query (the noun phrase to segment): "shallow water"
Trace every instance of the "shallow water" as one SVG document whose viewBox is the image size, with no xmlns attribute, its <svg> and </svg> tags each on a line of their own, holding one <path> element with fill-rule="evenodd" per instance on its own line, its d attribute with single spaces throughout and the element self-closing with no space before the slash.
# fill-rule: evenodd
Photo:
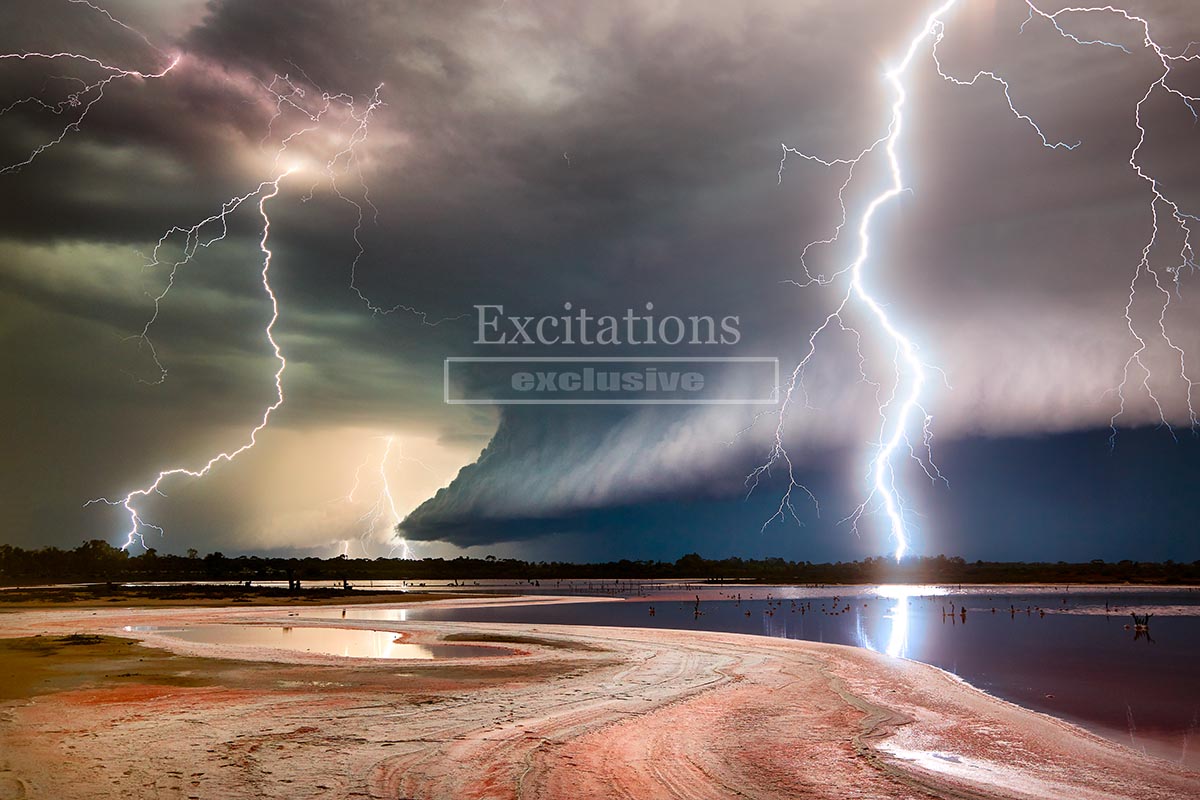
<svg viewBox="0 0 1200 800">
<path fill-rule="evenodd" d="M 970 588 L 963 590 L 928 587 L 730 587 L 703 591 L 698 617 L 694 601 L 637 600 L 500 607 L 390 610 L 348 608 L 347 618 L 381 620 L 411 619 L 617 626 L 734 632 L 859 646 L 935 665 L 998 697 L 1081 724 L 1097 733 L 1164 758 L 1200 768 L 1200 739 L 1192 740 L 1200 725 L 1200 592 L 1189 590 Z M 1129 610 L 1151 610 L 1150 637 L 1136 635 Z M 341 609 L 304 610 L 305 616 L 341 616 Z"/>
<path fill-rule="evenodd" d="M 261 647 L 348 657 L 379 659 L 436 659 L 481 657 L 511 654 L 510 650 L 469 645 L 415 644 L 400 641 L 401 634 L 389 631 L 310 627 L 285 627 L 238 625 L 203 625 L 181 629 L 155 628 L 140 628 L 185 641 L 208 644 Z"/>
</svg>

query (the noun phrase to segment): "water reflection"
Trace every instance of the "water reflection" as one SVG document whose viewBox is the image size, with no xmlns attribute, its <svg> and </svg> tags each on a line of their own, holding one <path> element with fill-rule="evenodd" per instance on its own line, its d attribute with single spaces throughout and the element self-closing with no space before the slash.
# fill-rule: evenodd
<svg viewBox="0 0 1200 800">
<path fill-rule="evenodd" d="M 303 616 L 310 618 L 333 618 L 395 622 L 406 622 L 409 618 L 409 610 L 405 608 L 378 608 L 371 606 L 360 606 L 337 609 L 323 608 L 303 609 Z"/>
<path fill-rule="evenodd" d="M 1134 641 L 1136 641 L 1144 638 L 1150 645 L 1155 643 L 1149 632 L 1149 622 L 1153 614 L 1151 613 L 1140 615 L 1134 613 L 1130 615 L 1133 617 Z"/>
<path fill-rule="evenodd" d="M 548 603 L 514 606 L 459 607 L 420 605 L 406 611 L 410 619 L 524 624 L 567 624 L 729 632 L 773 636 L 866 647 L 892 658 L 906 658 L 932 664 L 1004 699 L 1081 724 L 1106 737 L 1200 769 L 1200 747 L 1192 746 L 1200 717 L 1200 689 L 1195 665 L 1200 662 L 1200 590 L 1180 587 L 868 586 L 794 587 L 715 586 L 700 589 L 702 616 L 695 616 L 694 594 L 621 602 Z M 1155 644 L 1137 635 L 1130 614 L 1149 615 Z M 379 619 L 381 610 L 363 606 L 348 609 L 347 618 Z M 341 608 L 303 609 L 304 616 L 341 616 Z M 960 624 L 965 609 L 971 624 Z M 382 620 L 375 627 L 393 624 Z"/>
<path fill-rule="evenodd" d="M 947 594 L 946 589 L 936 586 L 914 585 L 881 585 L 871 590 L 875 596 L 894 601 L 884 618 L 890 624 L 886 644 L 882 649 L 875 644 L 862 626 L 862 617 L 858 618 L 859 645 L 876 652 L 885 652 L 889 657 L 908 658 L 910 634 L 910 602 L 913 597 L 943 596 Z"/>
<path fill-rule="evenodd" d="M 147 630 L 184 641 L 206 644 L 259 647 L 337 656 L 376 659 L 408 659 L 427 660 L 439 658 L 462 658 L 513 654 L 509 649 L 469 645 L 415 644 L 403 641 L 403 634 L 388 631 L 335 628 L 217 624 L 176 629 L 127 626 L 126 631 Z"/>
</svg>

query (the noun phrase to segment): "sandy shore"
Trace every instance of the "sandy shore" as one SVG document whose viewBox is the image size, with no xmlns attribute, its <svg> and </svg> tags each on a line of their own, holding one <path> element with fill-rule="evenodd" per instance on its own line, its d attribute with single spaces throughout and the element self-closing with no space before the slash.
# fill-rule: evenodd
<svg viewBox="0 0 1200 800">
<path fill-rule="evenodd" d="M 744 635 L 564 626 L 320 620 L 317 626 L 395 629 L 413 643 L 476 640 L 499 656 L 436 661 L 380 661 L 186 643 L 149 632 L 124 632 L 125 626 L 188 625 L 224 622 L 305 624 L 284 609 L 185 609 L 21 611 L 0 616 L 0 798 L 12 798 L 550 798 L 928 798 L 1180 798 L 1200 796 L 1200 774 L 1141 755 L 1054 719 L 998 701 L 933 668 L 846 647 Z M 123 639 L 61 639 L 68 634 L 118 636 Z"/>
</svg>

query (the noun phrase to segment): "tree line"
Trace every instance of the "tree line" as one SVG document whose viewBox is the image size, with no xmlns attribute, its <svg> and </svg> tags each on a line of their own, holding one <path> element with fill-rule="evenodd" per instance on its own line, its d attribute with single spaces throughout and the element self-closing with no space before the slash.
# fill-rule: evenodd
<svg viewBox="0 0 1200 800">
<path fill-rule="evenodd" d="M 185 555 L 159 554 L 154 548 L 135 556 L 102 540 L 90 540 L 69 551 L 51 547 L 30 550 L 0 544 L 0 585 L 27 585 L 51 583 L 158 581 L 337 581 L 404 580 L 408 581 L 666 579 L 802 584 L 921 583 L 1089 583 L 1200 584 L 1200 561 L 1188 563 L 1093 560 L 1085 563 L 1005 562 L 967 561 L 958 557 L 911 557 L 898 564 L 891 558 L 876 557 L 850 562 L 816 563 L 775 558 L 755 559 L 707 559 L 694 552 L 672 561 L 621 560 L 598 563 L 530 561 L 508 558 L 427 558 L 423 559 L 319 557 L 292 558 L 249 555 L 228 556 L 216 551 L 203 556 L 191 549 Z"/>
</svg>

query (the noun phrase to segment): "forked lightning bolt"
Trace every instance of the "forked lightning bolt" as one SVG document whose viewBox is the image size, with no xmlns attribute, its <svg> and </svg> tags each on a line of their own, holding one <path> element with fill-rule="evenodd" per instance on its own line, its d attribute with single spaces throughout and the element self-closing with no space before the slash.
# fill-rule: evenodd
<svg viewBox="0 0 1200 800">
<path fill-rule="evenodd" d="M 1129 165 L 1148 187 L 1150 232 L 1132 275 L 1124 308 L 1124 319 L 1135 346 L 1123 367 L 1121 380 L 1113 390 L 1118 399 L 1118 406 L 1111 419 L 1111 443 L 1115 443 L 1118 422 L 1126 411 L 1126 391 L 1132 379 L 1138 382 L 1156 409 L 1159 423 L 1174 434 L 1174 429 L 1152 383 L 1153 375 L 1145 360 L 1149 337 L 1157 337 L 1177 358 L 1179 367 L 1178 378 L 1184 384 L 1188 423 L 1194 432 L 1199 422 L 1193 400 L 1196 383 L 1188 374 L 1186 353 L 1168 331 L 1167 317 L 1172 300 L 1180 291 L 1183 273 L 1198 268 L 1192 242 L 1192 227 L 1200 217 L 1184 210 L 1159 178 L 1149 173 L 1140 160 L 1147 134 L 1142 115 L 1147 102 L 1158 94 L 1179 100 L 1196 121 L 1200 121 L 1197 105 L 1200 100 L 1173 85 L 1174 67 L 1180 63 L 1200 62 L 1200 54 L 1188 55 L 1191 44 L 1178 55 L 1170 55 L 1152 36 L 1149 21 L 1118 7 L 1066 7 L 1050 14 L 1029 1 L 1029 16 L 1025 24 L 1037 18 L 1048 21 L 1062 37 L 1076 44 L 1112 48 L 1132 56 L 1130 49 L 1123 44 L 1101 40 L 1085 40 L 1070 32 L 1059 18 L 1085 14 L 1113 16 L 1132 24 L 1142 37 L 1142 47 L 1150 52 L 1161 67 L 1135 105 L 1133 119 L 1139 136 L 1128 158 Z M 1148 281 L 1161 299 L 1153 333 L 1147 333 L 1135 322 L 1133 307 L 1138 295 L 1138 285 Z M 1165 267 L 1156 267 L 1153 257 L 1157 247 L 1162 213 L 1167 214 L 1181 236 L 1181 249 Z M 1169 275 L 1169 285 L 1165 284 L 1160 268 Z"/>
<path fill-rule="evenodd" d="M 856 528 L 863 514 L 882 508 L 899 559 L 909 547 L 905 504 L 897 483 L 898 459 L 911 456 L 931 480 L 942 478 L 931 458 L 931 417 L 921 400 L 932 368 L 920 358 L 916 341 L 868 288 L 867 271 L 877 250 L 871 235 L 876 214 L 905 190 L 897 147 L 904 133 L 908 74 L 920 54 L 927 52 L 940 78 L 963 87 L 997 86 L 1010 113 L 1028 125 L 1046 148 L 1072 150 L 1079 144 L 1051 140 L 1031 118 L 1018 110 L 1006 80 L 990 70 L 959 78 L 944 71 L 937 49 L 945 34 L 943 17 L 965 0 L 946 0 L 931 12 L 885 77 L 893 97 L 886 133 L 852 157 L 825 159 L 785 146 L 779 169 L 780 181 L 789 155 L 846 172 L 837 194 L 842 217 L 829 237 L 809 243 L 800 253 L 801 285 L 835 287 L 837 304 L 807 339 L 804 354 L 789 377 L 768 461 L 747 478 L 751 487 L 782 461 L 790 480 L 773 519 L 796 515 L 791 494 L 796 490 L 812 495 L 796 478 L 794 466 L 784 446 L 787 419 L 798 394 L 804 399 L 804 370 L 814 357 L 820 335 L 834 328 L 851 334 L 859 345 L 865 333 L 846 323 L 852 309 L 873 323 L 871 332 L 893 352 L 891 385 L 876 381 L 880 421 L 878 442 L 867 466 L 868 488 L 865 498 L 848 518 Z M 296 171 L 307 155 L 292 156 L 313 132 L 349 133 L 324 161 L 323 174 L 335 195 L 355 209 L 353 237 L 357 250 L 350 270 L 350 287 L 373 314 L 409 311 L 426 324 L 432 324 L 422 312 L 404 305 L 383 306 L 368 299 L 357 283 L 357 271 L 364 249 L 360 236 L 365 222 L 378 214 L 363 178 L 359 149 L 367 137 L 370 118 L 381 105 L 378 86 L 363 108 L 350 95 L 326 93 L 297 68 L 302 80 L 279 75 L 265 86 L 275 105 L 262 144 L 273 139 L 275 128 L 287 116 L 298 113 L 301 121 L 279 140 L 268 177 L 247 192 L 224 201 L 218 212 L 192 226 L 171 228 L 158 242 L 149 259 L 149 266 L 170 266 L 166 288 L 154 298 L 154 311 L 138 338 L 149 346 L 162 380 L 166 375 L 148 335 L 180 269 L 202 250 L 226 238 L 228 217 L 246 203 L 255 200 L 261 221 L 261 280 L 273 312 L 264 333 L 276 360 L 275 397 L 240 447 L 219 453 L 199 467 L 163 469 L 153 481 L 118 500 L 93 501 L 122 506 L 130 516 L 126 546 L 143 540 L 143 531 L 162 529 L 141 518 L 136 502 L 158 493 L 167 478 L 184 475 L 199 477 L 250 448 L 284 400 L 283 377 L 287 363 L 273 334 L 280 307 L 270 283 L 271 250 L 268 202 L 278 196 L 283 179 Z M 1161 341 L 1177 359 L 1191 427 L 1198 425 L 1193 396 L 1196 385 L 1189 374 L 1186 353 L 1169 331 L 1167 314 L 1181 289 L 1182 273 L 1196 269 L 1191 228 L 1198 220 L 1140 160 L 1147 136 L 1142 114 L 1148 101 L 1160 94 L 1180 101 L 1198 121 L 1198 99 L 1175 85 L 1175 66 L 1200 60 L 1200 54 L 1170 54 L 1152 38 L 1149 21 L 1115 6 L 1068 7 L 1050 13 L 1027 0 L 1028 16 L 1022 27 L 1041 20 L 1074 45 L 1110 48 L 1128 56 L 1134 52 L 1125 44 L 1081 37 L 1069 29 L 1073 17 L 1114 17 L 1139 30 L 1143 44 L 1161 66 L 1132 111 L 1138 137 L 1127 162 L 1148 188 L 1150 233 L 1135 266 L 1124 306 L 1124 319 L 1134 345 L 1115 388 L 1117 407 L 1110 419 L 1114 438 L 1127 406 L 1127 389 L 1140 384 L 1164 427 L 1172 427 L 1161 397 L 1163 385 L 1150 371 L 1147 351 L 1153 338 Z M 92 78 L 67 77 L 79 86 L 58 101 L 35 95 L 11 102 L 0 114 L 28 105 L 68 120 L 56 135 L 32 148 L 26 157 L 0 168 L 0 174 L 20 170 L 76 131 L 113 82 L 162 79 L 181 63 L 181 55 L 168 56 L 137 31 L 87 0 L 68 0 L 91 10 L 139 37 L 164 59 L 157 71 L 115 66 L 85 54 L 69 52 L 28 52 L 0 54 L 0 61 L 60 61 L 76 64 Z M 881 159 L 889 177 L 851 222 L 847 196 L 856 185 L 856 167 L 869 159 Z M 854 259 L 828 276 L 810 269 L 809 257 L 816 249 L 837 244 L 848 227 L 854 234 Z M 1159 233 L 1164 220 L 1180 234 L 1183 245 L 1167 266 L 1158 266 Z M 1157 316 L 1149 331 L 1134 318 L 1140 287 L 1148 283 L 1156 298 Z M 358 191 L 352 199 L 340 186 L 338 174 L 351 175 Z M 178 258 L 165 257 L 167 244 L 181 241 Z M 859 347 L 859 377 L 867 378 L 866 361 Z"/>
<path fill-rule="evenodd" d="M 258 209 L 262 222 L 260 245 L 263 288 L 271 304 L 271 317 L 264 334 L 279 366 L 274 375 L 275 396 L 239 448 L 219 453 L 197 468 L 176 467 L 160 471 L 153 481 L 117 500 L 101 498 L 88 502 L 122 506 L 129 516 L 129 526 L 123 547 L 145 543 L 144 534 L 147 530 L 163 534 L 162 528 L 143 519 L 136 504 L 152 494 L 163 495 L 162 484 L 169 478 L 179 476 L 201 478 L 222 462 L 229 461 L 253 447 L 274 413 L 284 402 L 283 378 L 287 363 L 273 334 L 280 307 L 270 284 L 271 251 L 269 247 L 270 223 L 266 202 L 278 195 L 282 179 L 305 168 L 306 156 L 297 151 L 317 132 L 340 143 L 318 172 L 328 180 L 341 200 L 360 207 L 335 187 L 339 167 L 356 164 L 356 150 L 365 138 L 372 112 L 380 105 L 378 86 L 366 108 L 359 112 L 355 99 L 347 94 L 334 95 L 318 90 L 310 100 L 310 92 L 285 76 L 276 76 L 265 87 L 274 102 L 263 143 L 272 138 L 276 126 L 288 108 L 301 117 L 294 129 L 281 137 L 271 161 L 276 175 L 245 194 L 226 199 L 218 212 L 191 226 L 171 228 L 158 240 L 148 259 L 147 267 L 170 265 L 166 285 L 154 299 L 154 311 L 137 338 L 147 346 L 159 371 L 156 382 L 164 381 L 167 374 L 150 339 L 149 332 L 182 267 L 190 265 L 200 251 L 226 239 L 229 231 L 229 217 L 248 201 L 258 197 Z M 164 253 L 174 242 L 179 256 L 170 261 Z M 320 181 L 319 177 L 302 197 L 310 200 Z M 349 126 L 352 131 L 339 140 L 337 134 Z M 361 255 L 362 249 L 355 227 L 354 239 Z"/>
<path fill-rule="evenodd" d="M 268 424 L 272 414 L 284 403 L 283 376 L 287 362 L 274 336 L 274 328 L 279 316 L 279 303 L 270 283 L 270 272 L 272 253 L 269 246 L 270 220 L 265 204 L 279 193 L 281 181 L 292 171 L 288 169 L 278 177 L 261 185 L 255 193 L 258 197 L 258 211 L 263 223 L 259 247 L 263 255 L 261 273 L 262 285 L 271 305 L 271 316 L 264 332 L 278 365 L 274 375 L 275 399 L 264 411 L 260 420 L 251 430 L 246 441 L 238 448 L 217 454 L 197 469 L 178 467 L 160 471 L 155 479 L 145 487 L 131 491 L 122 499 L 117 501 L 100 498 L 90 501 L 87 505 L 98 502 L 121 506 L 128 512 L 131 527 L 127 533 L 124 548 L 132 546 L 135 542 L 145 546 L 144 529 L 150 529 L 162 534 L 164 529 L 142 519 L 135 502 L 152 494 L 162 495 L 161 485 L 170 477 L 184 475 L 194 478 L 203 477 L 222 461 L 230 461 L 256 444 L 258 435 Z M 221 220 L 223 230 L 228 211 L 222 211 Z M 231 207 L 226 204 L 230 211 L 240 205 L 240 200 Z"/>
<path fill-rule="evenodd" d="M 398 508 L 392 492 L 390 470 L 393 459 L 414 463 L 427 470 L 433 471 L 420 460 L 405 455 L 400 451 L 393 455 L 393 449 L 398 449 L 394 436 L 388 436 L 384 438 L 385 445 L 376 470 L 377 493 L 372 504 L 359 520 L 364 527 L 359 537 L 360 546 L 367 557 L 375 557 L 367 550 L 367 541 L 377 539 L 379 534 L 385 527 L 392 532 L 390 537 L 394 542 L 386 557 L 390 557 L 399 551 L 402 559 L 413 558 L 411 546 L 404 537 L 399 535 L 397 528 L 403 517 Z M 357 496 L 364 482 L 363 472 L 372 461 L 370 457 L 359 466 L 356 472 L 353 487 L 345 499 L 349 502 L 358 502 Z M 348 555 L 350 542 L 346 540 L 342 554 Z"/>
<path fill-rule="evenodd" d="M 297 131 L 284 139 L 276 158 L 277 162 L 294 137 L 315 129 L 333 105 L 345 107 L 354 126 L 345 146 L 334 154 L 324 166 L 324 177 L 331 191 L 342 201 L 353 208 L 356 216 L 352 236 L 356 251 L 350 266 L 350 288 L 371 314 L 385 316 L 401 311 L 414 316 L 421 324 L 433 327 L 445 322 L 466 318 L 467 314 L 445 317 L 431 321 L 428 313 L 409 305 L 398 303 L 387 306 L 378 303 L 368 296 L 358 284 L 358 269 L 366 250 L 361 238 L 369 210 L 371 223 L 377 223 L 379 211 L 370 196 L 370 191 L 363 175 L 360 150 L 367 139 L 370 121 L 374 113 L 384 104 L 379 96 L 384 84 L 377 85 L 362 112 L 356 111 L 355 98 L 344 93 L 333 95 L 321 89 L 302 68 L 289 62 L 305 82 L 319 93 L 322 106 L 314 113 L 301 105 L 308 91 L 288 75 L 276 75 L 266 89 L 276 98 L 275 110 L 263 140 L 264 144 L 270 137 L 275 123 L 283 114 L 286 106 L 297 110 L 308 118 L 312 126 Z M 339 166 L 343 173 L 354 178 L 358 190 L 357 199 L 344 194 L 337 178 Z M 303 200 L 311 199 L 318 183 L 314 184 Z"/>
<path fill-rule="evenodd" d="M 752 492 L 764 475 L 782 463 L 789 477 L 777 511 L 763 526 L 789 515 L 799 521 L 791 500 L 795 490 L 816 498 L 799 482 L 784 443 L 788 416 L 797 394 L 804 396 L 803 373 L 815 355 L 819 336 L 833 328 L 852 333 L 858 348 L 860 378 L 866 379 L 865 358 L 860 347 L 863 333 L 846 324 L 845 316 L 853 308 L 873 323 L 875 334 L 893 351 L 891 388 L 887 392 L 876 382 L 880 421 L 879 440 L 869 461 L 867 496 L 846 519 L 855 530 L 863 515 L 878 508 L 884 512 L 897 561 L 910 549 L 906 507 L 897 483 L 897 459 L 911 456 L 930 480 L 944 479 L 931 458 L 931 416 L 921 402 L 931 367 L 923 362 L 914 339 L 866 286 L 866 269 L 873 256 L 872 225 L 879 210 L 906 190 L 897 147 L 904 132 L 907 97 L 906 79 L 918 55 L 928 51 L 937 74 L 945 81 L 964 88 L 990 84 L 999 87 L 1009 112 L 1030 127 L 1045 148 L 1073 150 L 1081 144 L 1052 140 L 1032 118 L 1017 109 L 1007 79 L 985 69 L 967 78 L 953 76 L 944 69 L 937 50 L 945 35 L 944 18 L 961 0 L 947 0 L 936 7 L 925 19 L 896 64 L 884 74 L 893 96 L 886 133 L 852 157 L 826 159 L 784 145 L 779 170 L 780 182 L 789 155 L 830 168 L 845 169 L 845 178 L 836 194 L 842 216 L 830 235 L 805 246 L 799 256 L 803 277 L 798 286 L 836 286 L 838 302 L 807 339 L 804 353 L 788 379 L 768 460 L 749 475 L 746 482 Z M 1124 317 L 1137 346 L 1125 365 L 1122 381 L 1116 389 L 1120 404 L 1111 421 L 1115 437 L 1117 421 L 1125 411 L 1125 391 L 1133 372 L 1140 373 L 1142 385 L 1158 411 L 1160 422 L 1170 428 L 1166 412 L 1151 386 L 1151 373 L 1144 361 L 1147 339 L 1134 322 L 1132 310 L 1139 282 L 1148 277 L 1162 297 L 1157 324 L 1158 334 L 1178 358 L 1181 378 L 1186 385 L 1189 420 L 1194 428 L 1197 421 L 1191 398 L 1195 384 L 1188 375 L 1185 354 L 1168 333 L 1166 317 L 1172 293 L 1150 261 L 1158 238 L 1160 208 L 1166 209 L 1184 236 L 1178 263 L 1167 268 L 1177 290 L 1182 271 L 1196 268 L 1189 226 L 1199 218 L 1183 211 L 1178 203 L 1167 196 L 1160 181 L 1147 173 L 1137 159 L 1147 135 L 1141 119 L 1143 106 L 1156 90 L 1177 96 L 1197 118 L 1196 99 L 1169 84 L 1173 63 L 1200 59 L 1200 55 L 1169 55 L 1152 39 L 1147 21 L 1113 6 L 1068 8 L 1050 14 L 1028 1 L 1029 16 L 1024 25 L 1036 17 L 1049 21 L 1060 35 L 1076 44 L 1104 46 L 1130 52 L 1124 45 L 1078 37 L 1064 28 L 1059 18 L 1073 14 L 1114 14 L 1141 26 L 1144 46 L 1152 50 L 1164 68 L 1135 107 L 1134 120 L 1140 135 L 1128 163 L 1149 186 L 1152 232 L 1132 279 Z M 872 195 L 853 226 L 855 241 L 853 261 L 828 276 L 810 269 L 809 256 L 817 248 L 837 244 L 850 222 L 846 196 L 855 184 L 855 169 L 871 157 L 882 158 L 890 180 Z"/>
<path fill-rule="evenodd" d="M 247 193 L 226 200 L 218 212 L 189 227 L 175 226 L 159 239 L 147 260 L 147 267 L 170 266 L 166 285 L 154 299 L 154 311 L 137 338 L 147 346 L 159 371 L 156 382 L 160 382 L 168 376 L 148 335 L 182 267 L 190 265 L 200 251 L 226 239 L 229 230 L 228 217 L 256 196 L 262 221 L 262 284 L 271 302 L 272 316 L 264 333 L 279 364 L 274 377 L 276 393 L 274 402 L 265 409 L 259 421 L 239 448 L 217 454 L 199 468 L 173 468 L 161 471 L 153 481 L 118 500 L 101 499 L 90 501 L 122 506 L 129 515 L 130 527 L 125 536 L 125 548 L 137 543 L 144 545 L 144 530 L 162 532 L 162 528 L 143 519 L 135 503 L 153 494 L 162 494 L 161 484 L 172 476 L 202 477 L 221 462 L 229 461 L 254 446 L 272 415 L 284 403 L 283 378 L 287 363 L 272 333 L 280 310 L 269 281 L 271 254 L 268 245 L 270 222 L 265 203 L 278 194 L 283 177 L 309 169 L 307 153 L 314 148 L 307 143 L 316 133 L 323 144 L 333 139 L 332 153 L 321 166 L 311 168 L 318 175 L 300 199 L 310 201 L 323 179 L 339 199 L 353 207 L 357 218 L 351 235 L 357 249 L 351 267 L 351 288 L 373 311 L 379 311 L 355 284 L 355 271 L 365 250 L 359 238 L 365 206 L 374 209 L 359 161 L 359 150 L 365 140 L 373 113 L 382 105 L 379 84 L 363 108 L 352 95 L 327 93 L 306 79 L 306 86 L 286 75 L 277 75 L 265 86 L 274 106 L 261 145 L 271 140 L 282 117 L 290 111 L 300 119 L 291 130 L 280 137 L 271 161 L 277 175 Z M 361 193 L 358 200 L 344 193 L 338 184 L 339 174 L 353 174 Z M 423 312 L 403 306 L 396 306 L 412 313 L 424 324 L 434 325 Z M 173 242 L 178 256 L 171 260 L 165 254 Z"/>
<path fill-rule="evenodd" d="M 23 61 L 68 62 L 76 64 L 96 75 L 88 79 L 69 76 L 55 76 L 58 80 L 76 84 L 76 88 L 57 101 L 47 100 L 42 96 L 34 95 L 16 100 L 0 109 L 0 116 L 23 106 L 34 106 L 45 112 L 70 120 L 51 138 L 38 144 L 22 159 L 0 167 L 0 175 L 15 172 L 31 164 L 43 153 L 61 143 L 71 133 L 78 132 L 92 108 L 103 99 L 106 89 L 115 82 L 121 80 L 151 80 L 163 78 L 179 64 L 181 55 L 169 56 L 151 43 L 143 34 L 112 16 L 109 12 L 85 0 L 67 0 L 72 4 L 83 5 L 99 13 L 118 26 L 137 36 L 167 61 L 166 65 L 156 71 L 145 71 L 113 65 L 82 53 L 66 52 L 25 52 L 0 54 L 0 61 Z"/>
<path fill-rule="evenodd" d="M 87 502 L 121 506 L 128 515 L 129 528 L 124 535 L 124 548 L 140 542 L 144 547 L 146 531 L 163 532 L 161 527 L 143 518 L 138 503 L 153 494 L 163 495 L 163 484 L 175 476 L 202 477 L 219 465 L 251 449 L 285 399 L 283 377 L 288 363 L 274 335 L 281 308 L 270 281 L 271 262 L 269 202 L 279 195 L 284 178 L 299 171 L 311 169 L 319 175 L 301 199 L 308 201 L 323 180 L 340 200 L 355 209 L 356 221 L 351 235 L 357 249 L 350 267 L 350 288 L 373 314 L 407 311 L 425 325 L 438 325 L 442 320 L 431 321 L 426 313 L 400 303 L 387 308 L 371 301 L 357 284 L 357 270 L 365 249 L 360 237 L 368 208 L 374 220 L 378 213 L 363 175 L 361 153 L 373 114 L 382 106 L 380 83 L 364 105 L 347 93 L 332 94 L 323 90 L 294 64 L 301 79 L 279 74 L 263 86 L 271 100 L 272 110 L 260 147 L 276 139 L 276 129 L 285 123 L 288 129 L 277 138 L 269 174 L 250 190 L 224 201 L 217 212 L 192 225 L 172 227 L 159 238 L 147 259 L 146 268 L 167 267 L 166 286 L 153 297 L 153 312 L 136 338 L 148 348 L 159 373 L 150 383 L 161 383 L 168 375 L 150 338 L 150 332 L 181 271 L 204 250 L 227 239 L 230 217 L 245 204 L 256 203 L 261 225 L 259 240 L 261 283 L 272 310 L 264 334 L 277 365 L 273 375 L 274 397 L 238 447 L 220 452 L 196 467 L 172 467 L 160 471 L 151 482 L 117 499 L 100 498 Z M 0 54 L 0 60 L 68 61 L 100 74 L 95 79 L 65 78 L 81 85 L 58 103 L 36 96 L 21 99 L 0 110 L 0 115 L 25 104 L 71 120 L 51 140 L 41 143 L 25 159 L 0 168 L 0 174 L 25 168 L 80 127 L 90 110 L 103 98 L 105 89 L 116 80 L 163 78 L 180 64 L 182 56 L 170 56 L 168 65 L 154 73 L 114 66 L 84 54 L 65 52 Z M 144 35 L 88 0 L 67 0 L 82 5 L 136 36 L 164 58 L 169 58 Z M 357 194 L 347 194 L 339 184 L 341 174 L 353 177 Z M 313 152 L 328 154 L 312 159 L 321 166 L 308 166 Z M 402 538 L 398 545 L 408 554 L 408 545 Z M 385 477 L 384 493 L 391 502 Z"/>
<path fill-rule="evenodd" d="M 323 181 L 340 200 L 355 209 L 356 221 L 351 233 L 356 251 L 350 266 L 350 289 L 374 312 L 380 311 L 356 284 L 357 267 L 365 251 L 360 235 L 364 220 L 364 205 L 374 209 L 359 161 L 359 152 L 366 139 L 371 116 L 383 104 L 379 95 L 383 84 L 376 86 L 364 109 L 353 96 L 343 93 L 333 95 L 310 83 L 307 87 L 285 75 L 276 75 L 263 87 L 272 99 L 272 112 L 259 147 L 264 147 L 273 139 L 278 121 L 289 110 L 300 118 L 294 129 L 279 138 L 272 159 L 272 168 L 277 174 L 284 169 L 310 171 L 316 176 L 301 199 L 307 203 Z M 174 286 L 179 270 L 190 263 L 200 252 L 225 239 L 228 233 L 227 219 L 241 204 L 258 195 L 266 183 L 248 193 L 228 199 L 217 213 L 189 227 L 173 227 L 161 236 L 146 260 L 145 269 L 168 268 L 167 282 L 160 293 L 153 298 L 154 311 L 136 338 L 149 352 L 160 374 L 149 383 L 160 383 L 168 376 L 150 336 L 150 330 L 158 318 L 162 304 Z M 346 128 L 352 129 L 343 137 L 334 154 L 319 166 L 298 150 L 316 133 L 337 135 Z M 338 185 L 339 172 L 354 174 L 360 190 L 359 199 L 346 195 Z M 436 325 L 444 320 L 429 322 L 427 313 L 407 306 L 398 305 L 384 313 L 400 309 L 413 313 L 423 324 Z M 166 252 L 178 252 L 178 257 L 172 260 Z"/>
</svg>

